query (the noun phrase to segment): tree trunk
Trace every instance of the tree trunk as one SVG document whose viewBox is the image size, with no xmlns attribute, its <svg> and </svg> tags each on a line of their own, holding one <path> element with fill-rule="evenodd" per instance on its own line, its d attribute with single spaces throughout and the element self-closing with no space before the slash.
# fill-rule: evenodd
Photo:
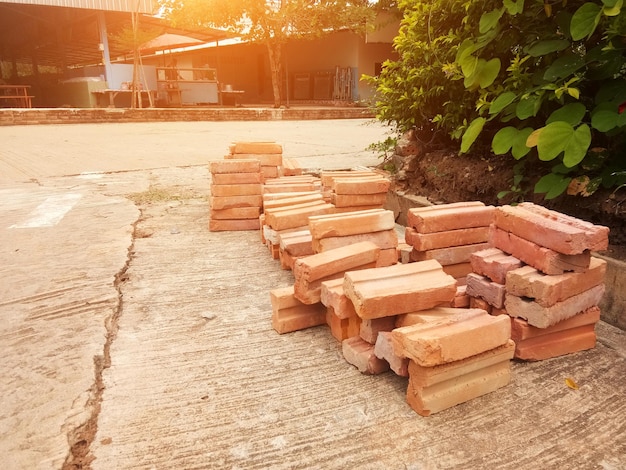
<svg viewBox="0 0 626 470">
<path fill-rule="evenodd" d="M 268 39 L 267 43 L 271 76 L 274 102 L 274 108 L 279 108 L 281 105 L 281 86 L 282 56 L 281 58 L 282 47 L 280 43 Z"/>
</svg>

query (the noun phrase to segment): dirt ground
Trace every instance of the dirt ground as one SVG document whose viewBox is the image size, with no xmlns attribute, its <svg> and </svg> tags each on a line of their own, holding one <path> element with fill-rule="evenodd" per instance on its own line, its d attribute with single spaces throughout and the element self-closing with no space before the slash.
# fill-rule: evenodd
<svg viewBox="0 0 626 470">
<path fill-rule="evenodd" d="M 499 205 L 525 201 L 530 201 L 590 222 L 610 227 L 610 246 L 605 255 L 626 260 L 626 189 L 617 190 L 600 188 L 589 197 L 564 195 L 552 200 L 545 200 L 543 195 L 534 194 L 532 188 L 545 169 L 528 162 L 525 166 L 525 178 L 520 192 L 511 191 L 515 174 L 513 162 L 509 156 L 496 156 L 487 152 L 483 156 L 460 154 L 445 149 L 425 150 L 412 141 L 401 141 L 394 154 L 387 159 L 395 171 L 395 187 L 409 194 L 425 196 L 433 203 L 446 203 L 473 200 L 479 200 L 492 205 Z M 499 193 L 509 191 L 504 197 L 498 198 Z"/>
</svg>

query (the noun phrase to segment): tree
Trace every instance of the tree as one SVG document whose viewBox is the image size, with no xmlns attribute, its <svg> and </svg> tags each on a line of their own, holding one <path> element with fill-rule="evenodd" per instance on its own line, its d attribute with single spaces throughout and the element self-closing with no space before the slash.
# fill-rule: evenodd
<svg viewBox="0 0 626 470">
<path fill-rule="evenodd" d="M 357 32 L 363 31 L 374 13 L 367 0 L 180 0 L 160 0 L 164 13 L 174 24 L 196 28 L 208 27 L 225 28 L 240 36 L 245 41 L 261 43 L 267 47 L 273 88 L 274 107 L 280 107 L 282 100 L 281 92 L 282 54 L 283 45 L 288 39 L 318 37 L 339 29 L 347 29 Z"/>
</svg>

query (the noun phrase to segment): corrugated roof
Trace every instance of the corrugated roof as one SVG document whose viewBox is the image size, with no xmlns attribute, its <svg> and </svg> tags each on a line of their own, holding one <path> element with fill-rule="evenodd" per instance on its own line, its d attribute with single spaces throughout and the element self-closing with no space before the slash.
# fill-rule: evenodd
<svg viewBox="0 0 626 470">
<path fill-rule="evenodd" d="M 154 13 L 156 6 L 154 0 L 0 0 L 0 3 L 11 3 L 29 5 L 54 6 L 56 7 L 75 8 L 110 11 L 133 12 L 145 13 L 150 14 Z"/>
</svg>

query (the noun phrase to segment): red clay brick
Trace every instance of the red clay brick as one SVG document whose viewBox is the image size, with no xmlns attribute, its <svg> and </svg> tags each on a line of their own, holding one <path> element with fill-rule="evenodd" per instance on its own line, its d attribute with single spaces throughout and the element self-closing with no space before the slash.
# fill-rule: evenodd
<svg viewBox="0 0 626 470">
<path fill-rule="evenodd" d="M 457 285 L 457 293 L 453 299 L 450 303 L 450 307 L 455 308 L 468 308 L 470 305 L 470 298 L 466 292 L 466 285 L 460 285 L 462 286 Z"/>
<path fill-rule="evenodd" d="M 356 367 L 362 373 L 372 375 L 380 374 L 389 370 L 389 364 L 384 360 L 378 358 L 374 353 L 374 346 L 364 341 L 358 336 L 344 340 L 342 343 L 342 350 L 345 360 Z"/>
<path fill-rule="evenodd" d="M 273 329 L 280 334 L 292 332 L 311 327 L 322 325 L 326 323 L 326 309 L 323 305 L 319 304 L 306 305 L 298 301 L 293 294 L 293 285 L 292 287 L 275 289 L 270 292 L 272 307 L 272 315 L 271 320 Z"/>
<path fill-rule="evenodd" d="M 606 270 L 606 261 L 592 256 L 589 268 L 585 273 L 567 273 L 560 275 L 545 275 L 531 266 L 527 266 L 508 272 L 506 280 L 506 288 L 508 293 L 519 297 L 525 297 L 533 299 L 541 306 L 548 307 L 585 291 L 604 282 Z"/>
<path fill-rule="evenodd" d="M 539 328 L 531 326 L 527 321 L 519 318 L 511 318 L 512 324 L 511 338 L 516 343 L 515 357 L 523 360 L 534 361 L 547 359 L 577 352 L 595 347 L 596 340 L 595 325 L 600 319 L 600 308 L 594 306 L 576 315 L 547 328 Z"/>
<path fill-rule="evenodd" d="M 210 219 L 208 224 L 209 228 L 209 231 L 215 232 L 218 231 L 238 231 L 255 230 L 259 230 L 260 226 L 259 219 L 246 219 L 230 220 Z"/>
<path fill-rule="evenodd" d="M 259 160 L 241 159 L 232 159 L 230 160 L 223 160 L 211 161 L 209 164 L 209 170 L 211 174 L 224 173 L 261 173 L 261 166 Z"/>
<path fill-rule="evenodd" d="M 510 337 L 511 326 L 509 318 L 502 316 L 491 316 L 483 310 L 477 309 L 457 309 L 457 313 L 453 313 L 442 318 L 395 329 L 392 333 L 394 350 L 399 356 L 409 358 L 424 367 L 428 367 L 460 360 L 490 350 L 507 343 Z"/>
<path fill-rule="evenodd" d="M 300 257 L 314 254 L 312 243 L 312 237 L 308 228 L 301 230 L 294 229 L 292 232 L 278 232 L 279 245 L 281 250 L 288 252 L 291 256 Z"/>
<path fill-rule="evenodd" d="M 269 182 L 267 180 L 263 187 L 263 193 L 265 194 L 269 193 L 300 192 L 309 192 L 314 191 L 318 189 L 318 185 L 313 182 L 296 182 L 289 184 L 286 183 L 282 184 L 268 184 Z"/>
<path fill-rule="evenodd" d="M 308 224 L 312 235 L 314 239 L 320 239 L 332 237 L 340 237 L 381 231 L 395 229 L 395 219 L 392 211 L 380 209 L 335 213 L 310 217 Z"/>
<path fill-rule="evenodd" d="M 543 307 L 536 302 L 528 299 L 508 294 L 506 296 L 505 304 L 508 314 L 513 317 L 519 317 L 527 320 L 530 325 L 540 328 L 546 328 L 574 316 L 578 313 L 599 304 L 605 290 L 604 284 L 600 284 L 588 290 L 557 303 L 549 307 Z"/>
<path fill-rule="evenodd" d="M 412 259 L 415 261 L 422 261 L 430 259 L 436 260 L 443 266 L 465 263 L 469 263 L 470 255 L 475 252 L 489 247 L 489 243 L 480 243 L 478 244 L 458 246 L 446 248 L 424 251 L 420 251 L 414 250 L 412 253 Z"/>
<path fill-rule="evenodd" d="M 371 176 L 377 173 L 369 170 L 365 171 L 355 170 L 323 170 L 320 175 L 320 180 L 323 187 L 328 188 L 332 188 L 332 183 L 335 178 L 350 178 L 355 177 L 355 178 Z"/>
<path fill-rule="evenodd" d="M 394 354 L 391 336 L 391 332 L 381 331 L 378 335 L 374 348 L 374 352 L 377 357 L 388 362 L 390 368 L 397 376 L 408 377 L 409 375 L 408 371 L 409 361 L 407 358 L 402 358 Z"/>
<path fill-rule="evenodd" d="M 271 166 L 275 167 L 283 165 L 283 159 L 281 153 L 237 153 L 235 154 L 229 154 L 224 157 L 226 159 L 249 159 L 258 160 L 262 166 Z"/>
<path fill-rule="evenodd" d="M 469 296 L 469 307 L 473 309 L 480 309 L 486 311 L 487 313 L 492 314 L 493 308 L 490 304 L 483 299 L 482 298 Z"/>
<path fill-rule="evenodd" d="M 432 233 L 421 233 L 414 229 L 407 227 L 410 237 L 410 241 L 407 237 L 407 242 L 411 244 L 417 251 L 424 251 L 466 245 L 489 242 L 489 226 L 472 228 L 452 230 Z"/>
<path fill-rule="evenodd" d="M 261 173 L 219 173 L 212 175 L 211 180 L 212 185 L 223 185 L 246 184 L 261 184 L 262 180 L 262 176 Z"/>
<path fill-rule="evenodd" d="M 376 263 L 380 250 L 377 246 L 370 242 L 363 242 L 298 259 L 294 265 L 293 271 L 295 279 L 295 296 L 304 303 L 312 303 L 320 301 L 322 281 L 336 278 L 348 270 L 363 269 Z"/>
<path fill-rule="evenodd" d="M 387 193 L 371 194 L 333 194 L 331 196 L 331 202 L 337 207 L 349 207 L 372 206 L 378 206 L 382 208 L 386 201 L 387 197 Z"/>
<path fill-rule="evenodd" d="M 398 244 L 397 232 L 393 229 L 351 235 L 320 238 L 314 238 L 311 235 L 313 249 L 317 253 L 364 241 L 370 241 L 376 244 L 381 250 L 388 249 L 396 249 Z M 310 220 L 309 227 L 311 224 L 311 218 Z"/>
<path fill-rule="evenodd" d="M 344 292 L 352 301 L 358 315 L 364 319 L 370 319 L 396 315 L 431 308 L 442 303 L 449 303 L 456 294 L 456 281 L 450 276 L 445 274 L 438 262 L 431 260 L 419 263 L 397 264 L 393 266 L 362 270 L 355 272 L 346 272 L 344 279 Z"/>
<path fill-rule="evenodd" d="M 209 201 L 211 209 L 220 210 L 241 207 L 262 207 L 262 197 L 259 195 L 253 195 L 249 196 L 231 196 L 225 197 L 215 196 L 211 196 Z"/>
<path fill-rule="evenodd" d="M 505 253 L 501 250 L 497 248 L 487 248 L 487 249 L 472 253 L 470 256 L 470 262 L 473 272 L 488 277 L 494 282 L 501 284 L 505 284 L 507 272 L 518 268 L 522 267 L 523 263 L 518 259 Z"/>
<path fill-rule="evenodd" d="M 371 319 L 364 319 L 361 323 L 359 335 L 365 341 L 371 344 L 375 344 L 378 336 L 379 332 L 383 331 L 390 332 L 395 328 L 395 317 L 381 317 L 383 318 Z"/>
<path fill-rule="evenodd" d="M 264 210 L 269 210 L 281 207 L 285 207 L 309 203 L 319 202 L 322 201 L 322 197 L 321 193 L 313 192 L 309 192 L 304 194 L 295 196 L 290 195 L 294 193 L 267 193 L 263 195 L 263 206 Z M 285 196 L 274 198 L 267 198 L 272 194 L 281 194 Z"/>
<path fill-rule="evenodd" d="M 235 208 L 216 210 L 210 209 L 210 219 L 257 219 L 257 223 L 262 208 L 256 207 L 244 207 L 240 208 Z"/>
<path fill-rule="evenodd" d="M 471 264 L 468 262 L 464 262 L 462 263 L 452 264 L 443 266 L 443 271 L 458 280 L 456 281 L 462 280 L 465 284 L 465 279 L 468 274 L 472 272 Z"/>
<path fill-rule="evenodd" d="M 498 228 L 514 234 L 524 239 L 566 255 L 575 255 L 590 250 L 594 251 L 607 249 L 609 228 L 597 225 L 530 203 L 523 203 L 516 206 L 503 206 L 497 208 L 494 219 L 494 223 Z"/>
<path fill-rule="evenodd" d="M 332 336 L 336 339 L 341 342 L 344 340 L 352 337 L 359 336 L 361 320 L 356 314 L 347 318 L 339 318 L 332 307 L 327 307 L 327 314 L 326 319 L 331 331 Z"/>
<path fill-rule="evenodd" d="M 488 278 L 475 273 L 469 273 L 466 278 L 467 295 L 481 298 L 494 307 L 503 309 L 506 291 L 505 286 L 506 285 L 493 282 Z"/>
<path fill-rule="evenodd" d="M 546 274 L 553 275 L 562 274 L 566 272 L 584 272 L 589 268 L 591 256 L 589 251 L 580 254 L 570 255 L 558 253 L 548 248 L 543 247 L 505 231 L 492 226 L 491 235 L 492 244 L 503 251 L 512 255 L 527 264 Z"/>
<path fill-rule="evenodd" d="M 398 263 L 398 254 L 396 248 L 390 248 L 386 249 L 381 249 L 378 260 L 377 261 L 375 267 L 385 267 L 394 265 Z"/>
<path fill-rule="evenodd" d="M 242 141 L 240 142 L 234 142 L 230 148 L 229 146 L 230 153 L 235 154 L 282 154 L 283 150 L 281 145 L 275 142 L 270 141 L 266 142 L 246 142 Z"/>
<path fill-rule="evenodd" d="M 485 206 L 482 202 L 476 201 L 466 202 L 446 204 L 408 209 L 407 216 L 407 225 L 414 228 L 420 233 L 428 233 L 488 226 L 493 222 L 494 206 Z"/>
<path fill-rule="evenodd" d="M 281 172 L 283 176 L 293 176 L 302 175 L 303 170 L 299 164 L 296 159 L 283 157 L 283 160 Z"/>
<path fill-rule="evenodd" d="M 267 211 L 265 212 L 266 218 L 266 224 L 276 230 L 282 230 L 290 228 L 299 227 L 307 225 L 310 216 L 331 213 L 334 211 L 334 205 L 320 202 L 313 205 L 301 205 L 301 207 L 291 206 L 287 209 Z"/>
<path fill-rule="evenodd" d="M 279 167 L 277 166 L 261 166 L 261 170 L 262 178 L 264 183 L 267 183 L 269 180 L 274 179 L 279 177 Z M 264 192 L 266 192 L 265 187 L 264 185 Z"/>
<path fill-rule="evenodd" d="M 342 319 L 349 318 L 357 315 L 351 300 L 344 294 L 343 287 L 343 277 L 322 282 L 320 297 L 322 303 L 328 307 L 332 307 L 337 316 Z"/>
<path fill-rule="evenodd" d="M 382 176 L 374 174 L 373 176 L 342 178 L 334 178 L 331 187 L 336 194 L 341 195 L 375 194 L 386 193 L 388 192 L 390 185 L 390 181 Z"/>
</svg>

